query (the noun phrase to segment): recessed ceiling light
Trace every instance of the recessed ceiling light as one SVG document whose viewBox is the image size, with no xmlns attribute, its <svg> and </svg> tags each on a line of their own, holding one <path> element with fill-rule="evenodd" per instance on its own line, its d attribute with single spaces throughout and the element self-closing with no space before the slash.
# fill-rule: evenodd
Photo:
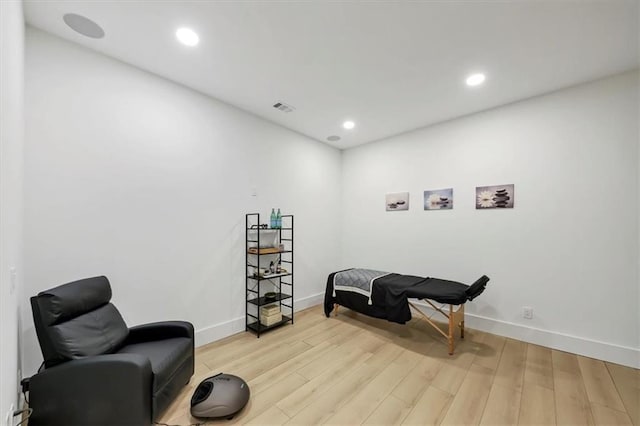
<svg viewBox="0 0 640 426">
<path fill-rule="evenodd" d="M 77 32 L 85 36 L 98 39 L 104 37 L 105 33 L 103 29 L 96 23 L 88 18 L 81 15 L 76 14 L 72 13 L 68 13 L 63 16 L 64 22 L 72 29 Z"/>
<path fill-rule="evenodd" d="M 469 86 L 476 86 L 480 85 L 484 82 L 486 78 L 484 74 L 480 73 L 476 73 L 476 74 L 469 75 L 466 80 L 466 84 Z"/>
<path fill-rule="evenodd" d="M 340 136 L 334 135 L 330 135 L 332 136 L 327 137 L 327 141 L 334 142 L 336 142 L 340 140 L 341 139 Z"/>
<path fill-rule="evenodd" d="M 179 41 L 184 44 L 188 46 L 196 46 L 199 42 L 199 36 L 192 30 L 188 28 L 181 28 L 176 31 L 176 36 Z"/>
<path fill-rule="evenodd" d="M 347 129 L 348 130 L 353 129 L 355 127 L 355 123 L 352 121 L 348 121 L 350 120 L 343 122 L 343 128 Z"/>
</svg>

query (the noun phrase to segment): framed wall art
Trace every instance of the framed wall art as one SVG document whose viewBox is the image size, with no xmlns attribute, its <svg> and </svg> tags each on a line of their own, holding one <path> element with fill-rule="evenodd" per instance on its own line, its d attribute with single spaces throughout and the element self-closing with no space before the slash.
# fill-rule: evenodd
<svg viewBox="0 0 640 426">
<path fill-rule="evenodd" d="M 386 194 L 385 199 L 386 211 L 401 211 L 409 209 L 409 192 L 401 192 L 397 193 L 390 193 Z"/>
<path fill-rule="evenodd" d="M 505 185 L 500 185 L 476 187 L 476 209 L 514 208 L 514 184 L 507 184 Z"/>
<path fill-rule="evenodd" d="M 424 210 L 448 210 L 453 209 L 453 188 L 445 188 L 447 189 L 429 190 L 424 190 Z"/>
</svg>

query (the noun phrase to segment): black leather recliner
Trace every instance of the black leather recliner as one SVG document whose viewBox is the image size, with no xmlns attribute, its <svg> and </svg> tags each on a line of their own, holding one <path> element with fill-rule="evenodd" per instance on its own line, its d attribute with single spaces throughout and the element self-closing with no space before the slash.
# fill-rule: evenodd
<svg viewBox="0 0 640 426">
<path fill-rule="evenodd" d="M 128 328 L 117 309 L 110 302 L 112 294 L 108 279 L 102 276 L 76 281 L 42 292 L 30 299 L 36 331 L 45 362 L 39 372 L 29 380 L 29 405 L 33 410 L 29 426 L 48 425 L 81 426 L 149 425 L 163 412 L 192 377 L 194 370 L 194 331 L 191 323 L 179 321 L 161 322 Z"/>
</svg>

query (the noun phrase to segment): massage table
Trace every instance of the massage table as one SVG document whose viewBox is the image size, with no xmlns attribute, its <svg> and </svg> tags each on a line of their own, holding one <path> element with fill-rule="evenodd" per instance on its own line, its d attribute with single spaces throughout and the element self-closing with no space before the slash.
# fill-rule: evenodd
<svg viewBox="0 0 640 426">
<path fill-rule="evenodd" d="M 338 306 L 343 306 L 360 313 L 376 318 L 385 319 L 389 321 L 404 324 L 412 318 L 410 306 L 426 318 L 428 323 L 447 339 L 449 347 L 449 356 L 454 354 L 454 334 L 456 326 L 460 328 L 460 336 L 464 339 L 464 304 L 480 295 L 484 290 L 489 279 L 485 274 L 469 286 L 459 282 L 434 278 L 398 274 L 368 269 L 352 268 L 332 273 L 328 276 L 324 302 L 324 310 L 327 318 L 334 309 L 337 315 Z M 447 333 L 431 319 L 431 317 L 421 310 L 410 299 L 423 300 L 449 320 Z M 442 305 L 437 307 L 435 302 Z"/>
</svg>

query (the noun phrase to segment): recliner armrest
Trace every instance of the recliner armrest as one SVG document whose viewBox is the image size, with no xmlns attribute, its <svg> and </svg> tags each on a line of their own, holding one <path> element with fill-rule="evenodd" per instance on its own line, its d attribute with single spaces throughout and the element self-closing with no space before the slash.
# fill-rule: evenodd
<svg viewBox="0 0 640 426">
<path fill-rule="evenodd" d="M 153 376 L 150 362 L 146 357 L 136 354 L 108 354 L 70 361 L 44 370 L 31 377 L 29 388 L 30 407 L 34 411 L 28 423 L 32 426 L 43 425 L 59 426 L 85 425 L 150 425 L 152 421 L 152 398 Z"/>
<path fill-rule="evenodd" d="M 145 342 L 177 337 L 185 337 L 193 340 L 194 336 L 194 328 L 191 323 L 184 321 L 164 321 L 140 325 L 129 328 L 129 335 L 125 341 L 125 345 L 137 343 L 141 342 Z"/>
</svg>

